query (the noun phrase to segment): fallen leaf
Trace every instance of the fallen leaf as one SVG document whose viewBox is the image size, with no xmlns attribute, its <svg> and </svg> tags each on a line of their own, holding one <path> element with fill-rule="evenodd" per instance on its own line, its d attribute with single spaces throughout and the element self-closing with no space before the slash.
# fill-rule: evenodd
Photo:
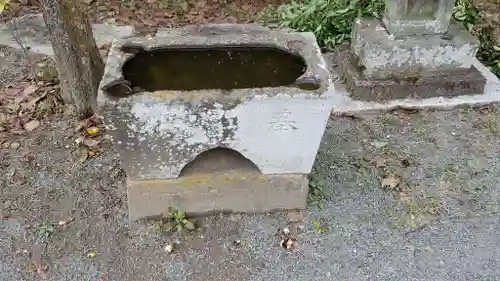
<svg viewBox="0 0 500 281">
<path fill-rule="evenodd" d="M 38 88 L 38 87 L 34 85 L 30 85 L 24 89 L 16 98 L 15 101 L 16 104 L 18 104 L 20 103 L 30 95 L 36 92 Z"/>
<path fill-rule="evenodd" d="M 296 244 L 296 239 L 292 238 L 286 238 L 282 240 L 280 244 L 283 248 L 290 250 L 294 248 L 295 248 Z"/>
<path fill-rule="evenodd" d="M 284 235 L 290 235 L 290 231 L 289 228 L 283 228 L 283 230 L 282 231 Z"/>
<path fill-rule="evenodd" d="M 172 253 L 173 249 L 173 245 L 171 244 L 167 244 L 164 248 L 165 252 L 169 253 L 168 254 Z"/>
<path fill-rule="evenodd" d="M 59 226 L 63 226 L 75 220 L 73 219 L 75 218 L 67 218 L 69 219 L 59 221 L 58 224 Z"/>
<path fill-rule="evenodd" d="M 39 127 L 40 123 L 40 121 L 36 120 L 33 120 L 29 121 L 30 122 L 24 124 L 24 129 L 29 132 L 33 131 L 34 130 Z"/>
<path fill-rule="evenodd" d="M 383 188 L 388 188 L 393 189 L 397 187 L 400 183 L 401 182 L 400 177 L 397 176 L 392 174 L 389 174 L 382 179 L 381 184 Z"/>
<path fill-rule="evenodd" d="M 85 162 L 88 158 L 89 157 L 88 152 L 88 148 L 85 146 L 81 145 L 78 147 L 77 154 L 81 163 Z"/>
<path fill-rule="evenodd" d="M 97 251 L 93 250 L 94 251 L 89 252 L 87 255 L 88 258 L 94 258 L 98 255 Z"/>
<path fill-rule="evenodd" d="M 388 142 L 384 141 L 374 140 L 376 141 L 372 141 L 370 144 L 376 148 L 382 148 L 388 145 Z"/>
<path fill-rule="evenodd" d="M 18 142 L 14 142 L 10 144 L 10 148 L 11 148 L 15 150 L 16 150 L 20 147 L 20 143 Z"/>
<path fill-rule="evenodd" d="M 79 137 L 75 139 L 75 143 L 78 144 L 78 145 L 83 143 L 85 139 L 85 137 L 83 136 L 79 136 Z"/>
<path fill-rule="evenodd" d="M 90 136 L 95 137 L 95 136 L 99 136 L 100 132 L 100 129 L 97 127 L 89 127 L 87 130 L 87 134 Z"/>
</svg>

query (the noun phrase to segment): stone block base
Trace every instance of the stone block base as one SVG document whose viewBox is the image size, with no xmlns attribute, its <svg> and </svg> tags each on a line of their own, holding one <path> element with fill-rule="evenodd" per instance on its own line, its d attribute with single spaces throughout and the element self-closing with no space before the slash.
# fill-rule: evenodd
<svg viewBox="0 0 500 281">
<path fill-rule="evenodd" d="M 419 73 L 423 70 L 430 70 L 469 69 L 479 46 L 479 41 L 458 23 L 452 22 L 446 35 L 430 35 L 394 37 L 378 20 L 361 20 L 354 25 L 350 49 L 357 57 L 360 65 L 364 67 L 363 73 L 365 77 L 377 79 L 386 79 L 401 71 L 412 73 Z"/>
<path fill-rule="evenodd" d="M 258 173 L 236 172 L 228 172 L 224 173 L 215 173 L 197 174 L 175 179 L 128 181 L 128 193 L 129 215 L 132 220 L 147 218 L 156 218 L 166 215 L 170 207 L 174 209 L 184 211 L 191 215 L 205 215 L 220 212 L 243 212 L 258 213 L 289 209 L 303 209 L 307 206 L 308 186 L 308 180 L 306 175 L 300 174 L 274 175 L 265 175 Z"/>
<path fill-rule="evenodd" d="M 385 79 L 380 79 L 368 78 L 363 75 L 363 68 L 359 66 L 357 57 L 350 51 L 348 47 L 340 47 L 335 56 L 340 73 L 352 98 L 356 100 L 373 101 L 384 101 L 409 98 L 418 99 L 437 97 L 452 97 L 464 95 L 472 95 L 483 92 L 486 84 L 486 78 L 473 66 L 467 69 L 462 68 L 434 71 L 422 71 L 421 73 L 410 75 L 401 74 Z"/>
</svg>

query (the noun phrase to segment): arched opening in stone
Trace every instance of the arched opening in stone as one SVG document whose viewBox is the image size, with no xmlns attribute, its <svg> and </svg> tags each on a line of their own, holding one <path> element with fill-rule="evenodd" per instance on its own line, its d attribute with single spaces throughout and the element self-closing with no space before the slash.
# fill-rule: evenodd
<svg viewBox="0 0 500 281">
<path fill-rule="evenodd" d="M 199 154 L 191 161 L 184 166 L 180 172 L 179 177 L 188 176 L 195 174 L 204 173 L 231 172 L 257 173 L 261 173 L 258 167 L 250 160 L 237 151 L 229 148 L 218 147 L 203 152 Z"/>
</svg>

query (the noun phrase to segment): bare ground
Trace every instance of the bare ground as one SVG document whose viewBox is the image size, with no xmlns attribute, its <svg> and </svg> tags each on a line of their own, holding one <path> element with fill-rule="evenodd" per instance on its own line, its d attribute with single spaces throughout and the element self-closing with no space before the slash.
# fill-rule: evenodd
<svg viewBox="0 0 500 281">
<path fill-rule="evenodd" d="M 160 231 L 157 222 L 128 223 L 127 203 L 124 185 L 125 177 L 116 154 L 110 144 L 105 142 L 101 148 L 104 154 L 81 163 L 76 153 L 74 123 L 70 117 L 59 114 L 50 122 L 44 121 L 38 129 L 28 135 L 3 138 L 4 143 L 20 142 L 19 149 L 2 148 L 0 166 L 1 179 L 0 266 L 0 280 L 274 280 L 500 280 L 500 271 L 496 265 L 500 262 L 499 245 L 500 220 L 498 216 L 500 169 L 500 114 L 497 107 L 465 108 L 448 111 L 416 112 L 399 111 L 372 116 L 331 117 L 315 166 L 315 182 L 324 188 L 307 211 L 258 215 L 218 215 L 199 220 L 200 230 L 179 235 Z M 297 247 L 290 252 L 280 247 L 279 230 L 288 226 L 297 240 Z M 168 242 L 176 245 L 173 254 L 166 253 L 163 248 Z M 313 204 L 325 199 L 323 211 Z"/>
<path fill-rule="evenodd" d="M 183 0 L 84 0 L 82 4 L 84 9 L 86 9 L 91 20 L 96 23 L 107 21 L 147 28 L 150 27 L 167 27 L 191 24 L 216 23 L 245 23 L 254 21 L 258 12 L 271 5 L 276 6 L 286 2 L 286 0 Z M 4 15 L 5 20 L 12 18 L 14 16 L 19 16 L 27 14 L 40 12 L 40 8 L 37 0 L 13 0 L 8 11 Z"/>
<path fill-rule="evenodd" d="M 481 12 L 483 17 L 488 24 L 492 27 L 493 31 L 492 33 L 493 39 L 497 44 L 500 44 L 500 0 L 473 0 L 474 3 L 478 8 Z"/>
</svg>

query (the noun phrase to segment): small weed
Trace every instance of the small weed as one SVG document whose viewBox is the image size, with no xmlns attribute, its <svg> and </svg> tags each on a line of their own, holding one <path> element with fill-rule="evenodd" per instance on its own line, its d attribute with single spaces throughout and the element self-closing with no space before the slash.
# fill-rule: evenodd
<svg viewBox="0 0 500 281">
<path fill-rule="evenodd" d="M 314 221 L 313 224 L 314 227 L 318 234 L 323 234 L 328 232 L 328 228 L 325 222 L 319 221 Z"/>
<path fill-rule="evenodd" d="M 325 209 L 324 208 L 324 203 L 327 197 L 324 190 L 325 184 L 324 180 L 318 178 L 315 174 L 311 174 L 309 177 L 309 202 L 317 207 L 321 210 Z"/>
<path fill-rule="evenodd" d="M 163 223 L 162 228 L 169 228 L 166 230 L 171 230 L 173 229 L 178 232 L 182 232 L 186 230 L 190 231 L 196 229 L 196 222 L 193 220 L 187 218 L 186 213 L 181 211 L 175 210 L 170 210 L 169 214 L 165 221 Z"/>
<path fill-rule="evenodd" d="M 46 223 L 48 224 L 42 224 L 38 225 L 35 229 L 36 235 L 41 239 L 46 239 L 50 237 L 55 231 L 54 225 Z"/>
</svg>

